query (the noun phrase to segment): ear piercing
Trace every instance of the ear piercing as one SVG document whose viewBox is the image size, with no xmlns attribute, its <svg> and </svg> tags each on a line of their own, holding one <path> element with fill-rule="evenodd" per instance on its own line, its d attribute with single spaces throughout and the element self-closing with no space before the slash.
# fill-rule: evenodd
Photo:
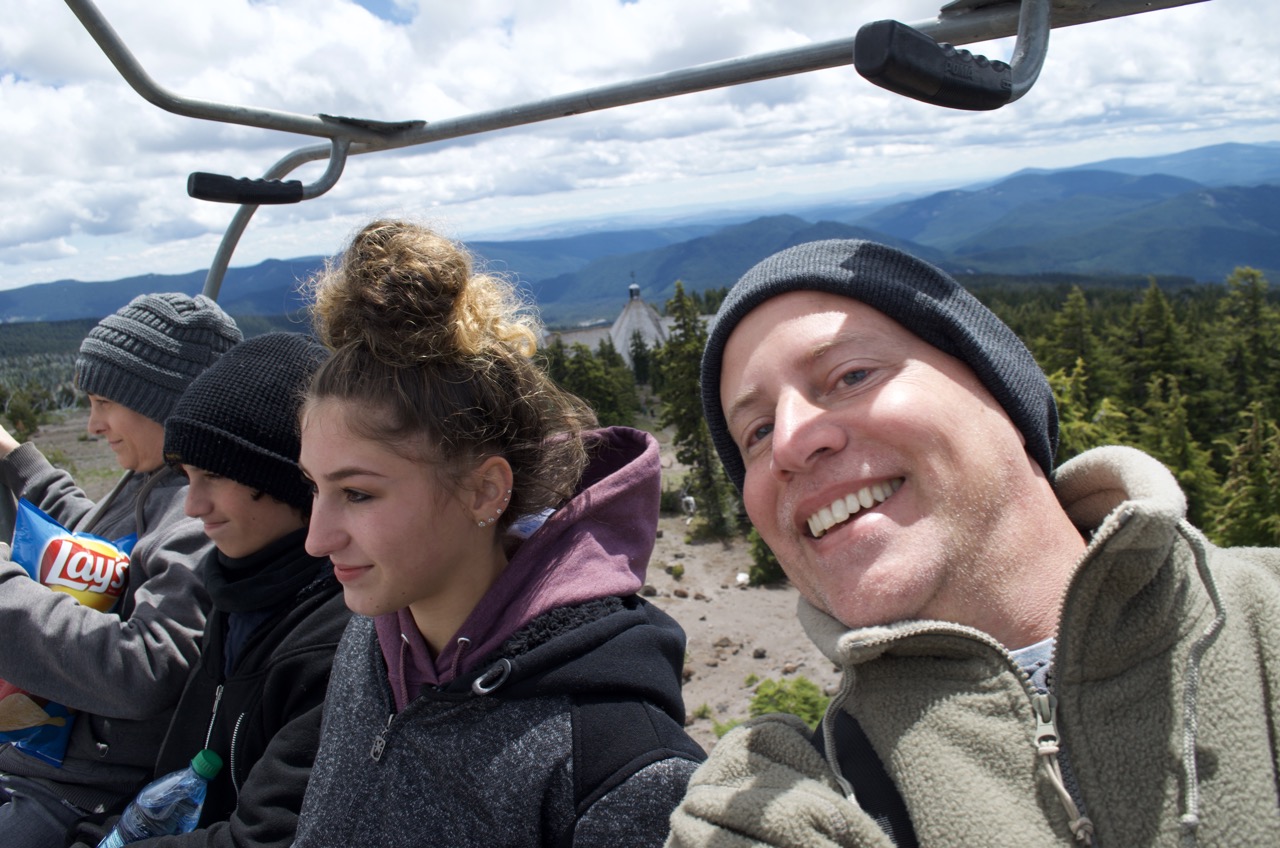
<svg viewBox="0 0 1280 848">
<path fill-rule="evenodd" d="M 503 507 L 498 509 L 493 517 L 484 520 L 480 520 L 477 522 L 478 526 L 482 528 L 490 525 L 497 521 L 500 517 L 505 509 L 505 505 L 509 502 L 512 490 L 508 489 L 503 499 Z"/>
</svg>

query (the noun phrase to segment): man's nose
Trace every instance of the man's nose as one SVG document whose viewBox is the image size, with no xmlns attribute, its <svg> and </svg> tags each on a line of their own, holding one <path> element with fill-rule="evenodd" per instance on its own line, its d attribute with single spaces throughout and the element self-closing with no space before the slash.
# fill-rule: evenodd
<svg viewBox="0 0 1280 848">
<path fill-rule="evenodd" d="M 832 420 L 828 411 L 798 391 L 788 391 L 780 397 L 777 406 L 771 443 L 771 471 L 778 477 L 809 471 L 821 455 L 837 451 L 845 445 L 846 437 L 842 429 Z"/>
</svg>

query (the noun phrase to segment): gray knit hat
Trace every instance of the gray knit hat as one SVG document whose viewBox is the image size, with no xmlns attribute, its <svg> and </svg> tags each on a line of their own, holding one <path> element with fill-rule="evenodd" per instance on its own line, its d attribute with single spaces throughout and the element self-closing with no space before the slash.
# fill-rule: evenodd
<svg viewBox="0 0 1280 848">
<path fill-rule="evenodd" d="M 274 332 L 256 336 L 235 346 L 195 380 L 181 398 L 165 424 L 164 454 L 166 462 L 187 464 L 220 475 L 308 512 L 312 499 L 310 487 L 297 464 L 300 451 L 299 417 L 304 391 L 318 367 L 329 355 L 328 349 L 299 333 Z"/>
<path fill-rule="evenodd" d="M 112 315 L 103 319 L 82 342 L 76 364 L 76 385 L 86 393 L 105 397 L 163 425 L 179 397 L 193 379 L 243 337 L 235 322 L 214 301 L 200 294 L 193 297 L 178 292 L 140 295 Z"/>
<path fill-rule="evenodd" d="M 967 364 L 1023 433 L 1029 454 L 1051 476 L 1058 443 L 1057 409 L 1048 380 L 1027 348 L 1011 329 L 952 278 L 935 267 L 895 248 L 863 240 L 829 240 L 807 243 L 781 251 L 755 265 L 730 290 L 713 321 L 702 361 L 701 387 L 704 410 L 712 439 L 731 480 L 741 491 L 746 471 L 737 445 L 729 434 L 720 399 L 720 380 L 724 348 L 734 328 L 752 310 L 769 299 L 791 291 L 806 290 L 830 293 L 855 299 L 887 315 L 931 345 Z"/>
</svg>

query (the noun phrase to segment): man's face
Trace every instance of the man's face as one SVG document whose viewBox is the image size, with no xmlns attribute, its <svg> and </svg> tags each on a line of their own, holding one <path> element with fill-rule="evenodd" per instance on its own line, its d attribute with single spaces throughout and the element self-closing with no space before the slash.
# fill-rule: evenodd
<svg viewBox="0 0 1280 848">
<path fill-rule="evenodd" d="M 720 399 L 732 434 L 745 463 L 744 501 L 749 517 L 806 599 L 851 628 L 921 618 L 971 622 L 973 610 L 1004 576 L 989 565 L 1000 558 L 991 554 L 1009 538 L 1009 509 L 1036 475 L 1019 431 L 967 365 L 928 344 L 888 317 L 863 303 L 832 294 L 798 291 L 772 298 L 749 313 L 730 334 L 723 358 Z"/>
</svg>

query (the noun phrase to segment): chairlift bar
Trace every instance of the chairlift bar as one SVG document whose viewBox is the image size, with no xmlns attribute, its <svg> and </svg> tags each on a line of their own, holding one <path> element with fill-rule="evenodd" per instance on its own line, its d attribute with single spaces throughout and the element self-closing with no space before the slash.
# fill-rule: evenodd
<svg viewBox="0 0 1280 848">
<path fill-rule="evenodd" d="M 125 80 L 147 101 L 172 113 L 195 118 L 327 138 L 332 143 L 299 148 L 272 165 L 263 181 L 276 181 L 307 162 L 330 158 L 329 166 L 320 180 L 309 186 L 292 187 L 290 202 L 319 196 L 335 184 L 347 156 L 407 147 L 504 129 L 636 103 L 853 64 L 855 37 L 705 64 L 490 111 L 428 123 L 420 120 L 392 123 L 326 116 L 313 116 L 199 100 L 176 95 L 157 85 L 145 72 L 91 0 L 65 1 Z M 943 7 L 936 18 L 909 25 L 936 41 L 959 45 L 1007 37 L 1019 33 L 1020 3 L 1015 0 L 954 0 Z M 1197 3 L 1205 0 L 1052 0 L 1049 28 L 1076 25 Z M 216 299 L 234 248 L 260 202 L 282 202 L 255 197 L 253 202 L 243 202 L 225 233 L 206 278 L 204 294 Z M 215 175 L 192 175 L 234 182 L 240 182 Z M 1035 74 L 1021 86 L 1029 89 Z"/>
<path fill-rule="evenodd" d="M 90 0 L 65 0 L 126 81 L 147 101 L 165 110 L 185 116 L 327 138 L 344 137 L 370 146 L 352 153 L 411 146 L 647 101 L 852 64 L 854 37 L 706 64 L 539 100 L 527 104 L 428 123 L 392 124 L 329 118 L 205 101 L 174 95 L 153 82 Z M 955 3 L 942 10 L 937 18 L 910 25 L 937 41 L 965 44 L 1014 35 L 1018 29 L 1019 3 L 1011 1 L 987 5 Z M 1051 13 L 1050 27 L 1057 28 L 1202 2 L 1194 0 L 1057 0 Z"/>
</svg>

